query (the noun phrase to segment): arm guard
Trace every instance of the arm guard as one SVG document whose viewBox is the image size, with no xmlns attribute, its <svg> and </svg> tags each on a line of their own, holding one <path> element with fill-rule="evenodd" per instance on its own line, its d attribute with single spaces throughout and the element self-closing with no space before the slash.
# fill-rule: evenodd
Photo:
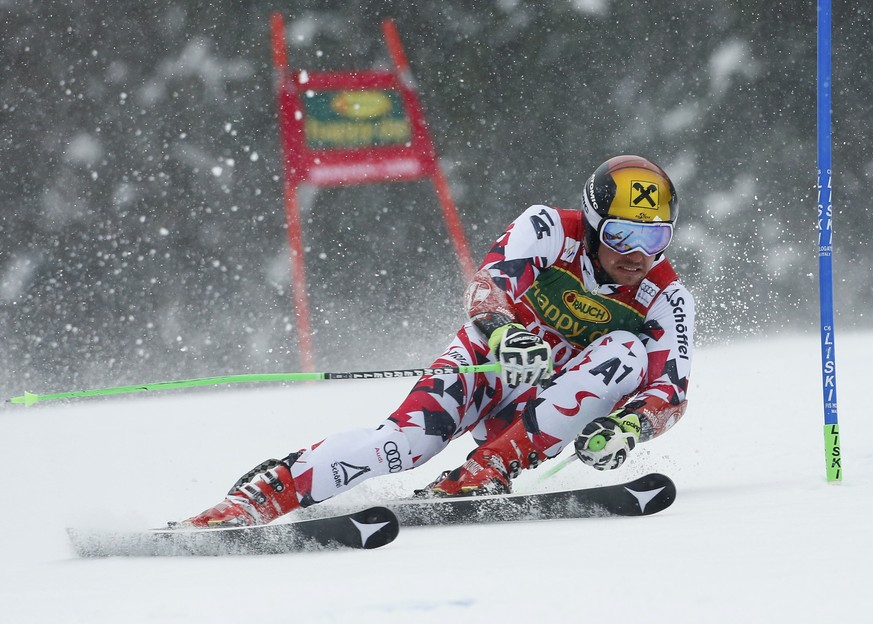
<svg viewBox="0 0 873 624">
<path fill-rule="evenodd" d="M 481 269 L 474 276 L 465 294 L 465 309 L 472 322 L 487 339 L 499 327 L 515 322 L 514 308 L 508 295 L 494 283 L 487 269 Z"/>
</svg>

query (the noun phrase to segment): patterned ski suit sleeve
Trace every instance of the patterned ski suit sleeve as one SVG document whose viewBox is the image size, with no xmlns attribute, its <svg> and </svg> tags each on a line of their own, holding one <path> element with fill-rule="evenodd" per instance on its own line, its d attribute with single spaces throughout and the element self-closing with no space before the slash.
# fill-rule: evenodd
<svg viewBox="0 0 873 624">
<path fill-rule="evenodd" d="M 694 301 L 690 292 L 679 282 L 675 282 L 662 291 L 649 310 L 641 337 L 648 353 L 648 372 L 646 384 L 624 407 L 633 410 L 642 416 L 641 442 L 663 434 L 680 419 L 685 410 L 692 355 L 695 315 Z"/>
<path fill-rule="evenodd" d="M 535 281 L 539 273 L 565 254 L 568 240 L 565 234 L 565 224 L 560 211 L 543 205 L 533 205 L 513 221 L 495 242 L 469 286 L 465 295 L 465 307 L 469 317 L 481 328 L 493 329 L 502 324 L 515 320 L 514 304 Z M 578 242 L 572 251 L 578 250 Z"/>
</svg>

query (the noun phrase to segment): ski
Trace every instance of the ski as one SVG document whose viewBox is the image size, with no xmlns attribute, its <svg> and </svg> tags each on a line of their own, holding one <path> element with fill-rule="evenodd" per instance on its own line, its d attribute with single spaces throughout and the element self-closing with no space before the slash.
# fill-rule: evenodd
<svg viewBox="0 0 873 624">
<path fill-rule="evenodd" d="M 249 527 L 203 529 L 172 528 L 133 532 L 111 532 L 68 529 L 68 534 L 76 554 L 81 557 L 139 556 L 210 556 L 278 554 L 339 548 L 370 549 L 381 547 L 393 541 L 399 532 L 398 520 L 390 510 L 384 507 L 374 507 L 353 513 L 288 523 Z"/>
<path fill-rule="evenodd" d="M 556 519 L 619 516 L 642 516 L 657 513 L 669 507 L 676 498 L 676 489 L 672 480 L 662 474 L 652 473 L 626 483 L 565 491 L 526 494 L 412 499 L 386 504 L 397 516 L 402 526 L 427 526 Z"/>
</svg>

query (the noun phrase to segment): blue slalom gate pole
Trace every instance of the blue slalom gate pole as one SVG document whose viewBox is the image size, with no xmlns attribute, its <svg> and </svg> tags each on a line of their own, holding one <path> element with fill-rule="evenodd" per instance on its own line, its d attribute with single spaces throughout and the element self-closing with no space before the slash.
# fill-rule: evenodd
<svg viewBox="0 0 873 624">
<path fill-rule="evenodd" d="M 832 189 L 831 80 L 831 0 L 818 0 L 817 15 L 817 102 L 818 172 L 817 187 L 818 191 L 817 212 L 818 230 L 821 351 L 825 454 L 828 482 L 840 482 L 842 477 L 837 401 L 837 386 L 835 352 L 832 259 L 833 214 L 831 194 Z"/>
</svg>

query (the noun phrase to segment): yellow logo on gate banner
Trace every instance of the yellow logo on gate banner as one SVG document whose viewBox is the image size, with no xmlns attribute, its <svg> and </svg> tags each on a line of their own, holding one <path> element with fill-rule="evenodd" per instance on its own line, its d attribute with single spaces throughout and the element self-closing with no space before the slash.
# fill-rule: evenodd
<svg viewBox="0 0 873 624">
<path fill-rule="evenodd" d="M 366 89 L 362 90 L 338 90 L 314 91 L 303 100 L 305 111 L 305 135 L 309 149 L 356 149 L 386 146 L 402 146 L 411 139 L 411 124 L 405 110 L 400 92 L 394 89 Z"/>
<path fill-rule="evenodd" d="M 387 116 L 392 110 L 393 104 L 391 99 L 384 91 L 374 90 L 366 90 L 362 91 L 342 91 L 333 98 L 330 103 L 330 108 L 344 117 L 355 119 L 370 119 Z"/>
</svg>

